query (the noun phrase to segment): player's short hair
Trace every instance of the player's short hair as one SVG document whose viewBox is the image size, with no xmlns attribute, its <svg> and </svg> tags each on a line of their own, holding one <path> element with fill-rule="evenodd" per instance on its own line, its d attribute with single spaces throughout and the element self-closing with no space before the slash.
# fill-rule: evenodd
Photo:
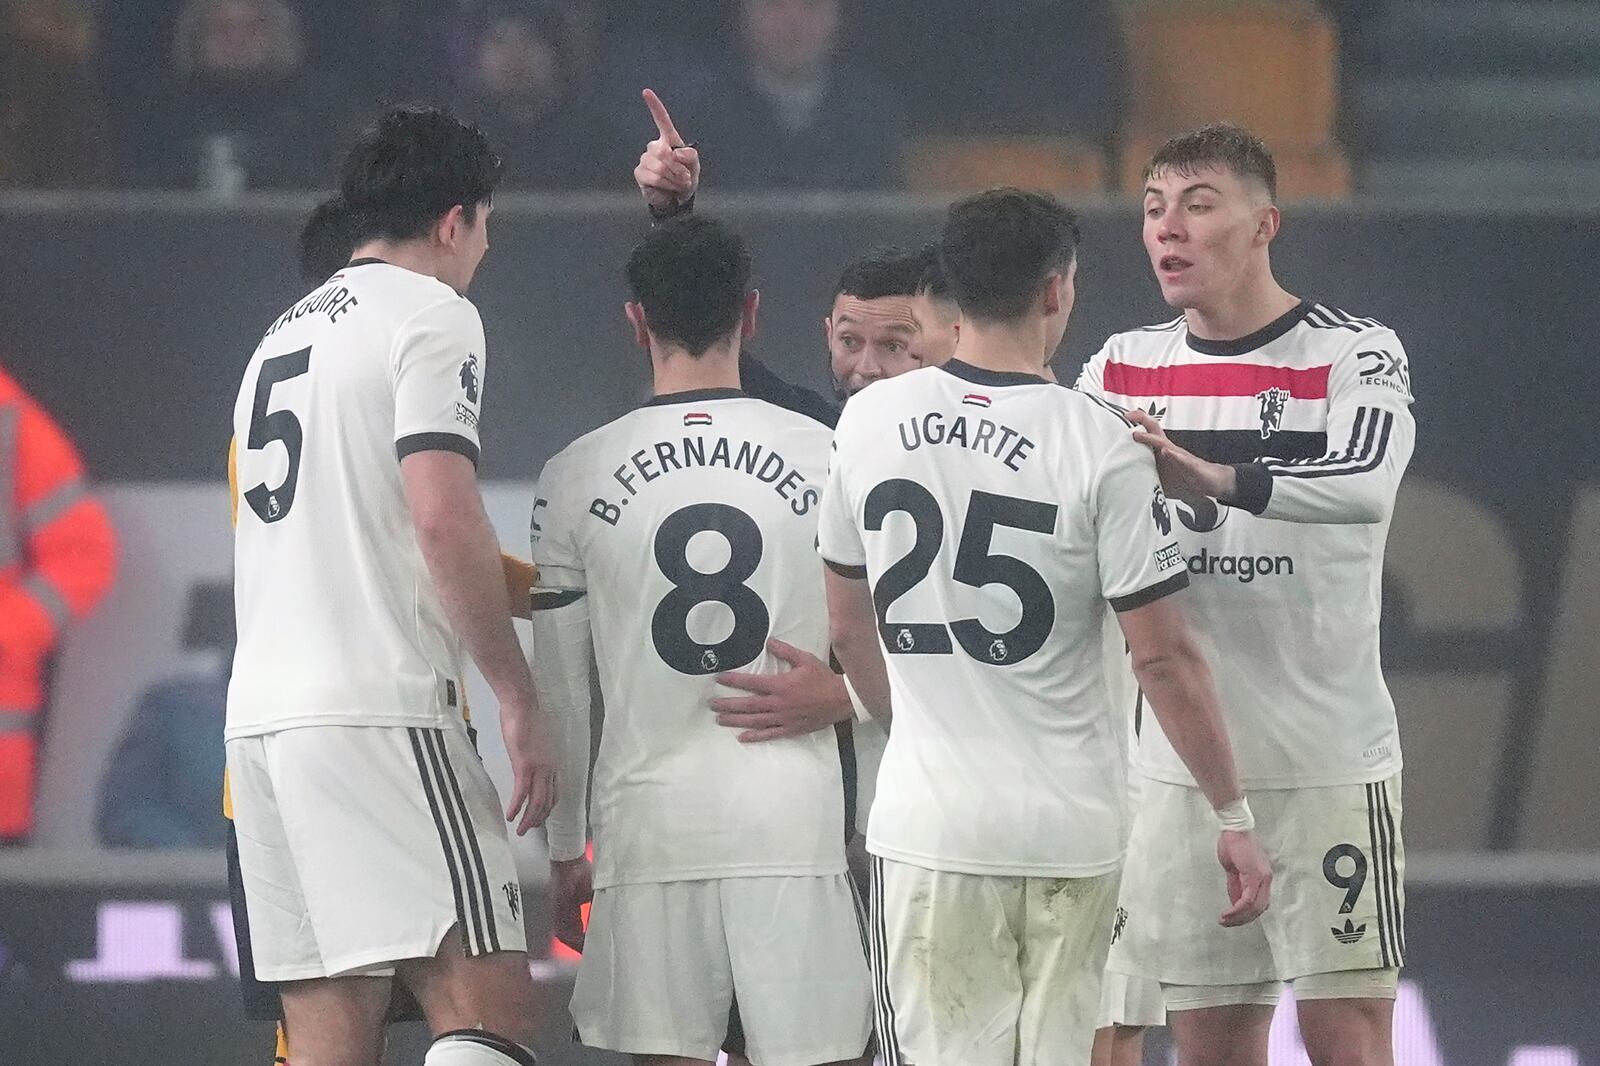
<svg viewBox="0 0 1600 1066">
<path fill-rule="evenodd" d="M 299 240 L 299 263 L 303 280 L 309 284 L 316 284 L 328 278 L 348 263 L 356 243 L 354 219 L 342 196 L 334 196 L 318 204 L 302 228 Z"/>
<path fill-rule="evenodd" d="M 1049 194 L 1004 187 L 968 196 L 951 204 L 939 241 L 939 259 L 955 300 L 967 317 L 1000 322 L 1015 321 L 1026 316 L 1051 273 L 1064 271 L 1075 260 L 1079 234 L 1076 213 Z"/>
<path fill-rule="evenodd" d="M 923 291 L 928 267 L 922 250 L 913 251 L 898 246 L 885 245 L 876 247 L 848 263 L 841 273 L 834 290 L 834 299 L 842 295 L 868 300 L 890 297 L 911 297 Z"/>
<path fill-rule="evenodd" d="M 478 207 L 490 201 L 501 174 L 501 162 L 478 127 L 463 123 L 445 109 L 425 106 L 392 108 L 363 133 L 347 155 L 341 170 L 341 193 L 352 214 L 356 243 L 375 238 L 407 240 L 421 236 L 455 205 L 463 206 L 468 222 L 475 220 Z"/>
<path fill-rule="evenodd" d="M 683 346 L 691 356 L 699 356 L 739 328 L 753 264 L 744 240 L 727 225 L 702 214 L 676 217 L 655 227 L 631 252 L 625 270 L 633 299 L 641 305 L 650 331 L 661 340 Z"/>
<path fill-rule="evenodd" d="M 954 298 L 940 260 L 938 243 L 934 241 L 924 245 L 915 253 L 921 265 L 921 272 L 917 286 L 917 293 L 927 295 L 935 299 L 948 301 Z"/>
<path fill-rule="evenodd" d="M 1242 179 L 1254 179 L 1264 185 L 1274 203 L 1277 196 L 1277 177 L 1274 159 L 1265 142 L 1241 125 L 1216 122 L 1169 140 L 1154 155 L 1145 170 L 1143 179 L 1146 183 L 1168 170 L 1187 176 L 1207 167 L 1223 169 Z"/>
</svg>

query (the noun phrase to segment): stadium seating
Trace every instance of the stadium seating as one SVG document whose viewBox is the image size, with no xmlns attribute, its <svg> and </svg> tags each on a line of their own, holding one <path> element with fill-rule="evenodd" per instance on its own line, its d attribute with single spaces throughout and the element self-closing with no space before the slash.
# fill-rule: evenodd
<svg viewBox="0 0 1600 1066">
<path fill-rule="evenodd" d="M 1004 184 L 1049 191 L 1068 196 L 1102 191 L 1106 183 L 1107 163 L 1104 153 L 1094 146 L 1068 138 L 1043 136 L 1015 136 L 1007 137 L 924 137 L 911 140 L 905 152 L 905 186 L 913 193 L 952 195 Z"/>
<path fill-rule="evenodd" d="M 1600 852 L 1600 820 L 1594 816 L 1594 757 L 1600 749 L 1600 715 L 1596 715 L 1595 686 L 1597 669 L 1595 635 L 1600 626 L 1600 582 L 1591 561 L 1600 545 L 1600 492 L 1591 485 L 1575 505 L 1568 551 L 1570 576 L 1563 582 L 1560 605 L 1554 608 L 1555 632 L 1545 684 L 1545 711 L 1528 771 L 1528 800 L 1519 843 L 1528 849 Z"/>
<path fill-rule="evenodd" d="M 1118 186 L 1127 193 L 1142 189 L 1142 171 L 1150 155 L 1166 138 L 1210 122 L 1235 121 L 1259 133 L 1276 155 L 1281 193 L 1287 198 L 1344 198 L 1351 192 L 1351 169 L 1334 135 L 1338 104 L 1338 39 L 1333 23 L 1312 4 L 1294 0 L 1243 0 L 1239 2 L 1136 3 L 1124 8 L 1124 26 L 1129 78 L 1128 111 L 1122 136 Z"/>
<path fill-rule="evenodd" d="M 1483 846 L 1490 834 L 1502 758 L 1515 722 L 1515 678 L 1488 665 L 1476 671 L 1406 663 L 1403 658 L 1386 664 L 1385 674 L 1395 702 L 1406 759 L 1403 787 L 1407 840 L 1425 842 L 1418 850 L 1467 851 Z M 1489 509 L 1442 487 L 1419 472 L 1411 472 L 1398 493 L 1385 559 L 1385 592 L 1404 608 L 1385 622 L 1389 639 L 1411 635 L 1413 645 L 1484 642 L 1526 625 L 1522 571 L 1518 549 Z M 1476 560 L 1473 581 L 1455 580 L 1459 559 Z"/>
</svg>

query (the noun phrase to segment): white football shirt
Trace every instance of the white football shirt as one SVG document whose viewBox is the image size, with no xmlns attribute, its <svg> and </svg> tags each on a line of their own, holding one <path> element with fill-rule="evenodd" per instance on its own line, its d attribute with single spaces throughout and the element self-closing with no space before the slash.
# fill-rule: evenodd
<svg viewBox="0 0 1600 1066">
<path fill-rule="evenodd" d="M 1175 443 L 1208 460 L 1238 465 L 1240 496 L 1235 505 L 1177 506 L 1180 538 L 1194 585 L 1188 618 L 1212 671 L 1243 784 L 1248 788 L 1312 787 L 1381 782 L 1401 769 L 1401 753 L 1394 706 L 1382 676 L 1379 647 L 1382 566 L 1392 503 L 1415 442 L 1409 364 L 1393 330 L 1323 305 L 1304 302 L 1252 336 L 1226 343 L 1190 336 L 1185 319 L 1113 336 L 1086 365 L 1076 387 L 1125 408 L 1140 408 L 1155 416 Z M 1159 728 L 1147 716 L 1136 756 L 1145 773 L 1161 781 L 1195 784 Z"/>
<path fill-rule="evenodd" d="M 533 555 L 544 590 L 585 590 L 605 710 L 591 801 L 596 886 L 715 877 L 843 873 L 843 795 L 838 742 L 833 730 L 753 745 L 738 742 L 737 731 L 719 725 L 708 701 L 740 692 L 717 685 L 718 672 L 773 673 L 788 667 L 765 650 L 768 638 L 778 638 L 826 660 L 828 639 L 821 565 L 813 549 L 831 431 L 818 422 L 726 388 L 666 395 L 576 441 L 550 460 L 541 473 L 532 526 Z M 581 827 L 552 818 L 551 839 L 582 841 Z M 561 670 L 536 646 L 537 670 Z"/>
<path fill-rule="evenodd" d="M 892 690 L 894 717 L 868 828 L 868 848 L 882 857 L 930 869 L 991 875 L 1078 877 L 1108 872 L 1119 865 L 1126 837 L 1126 725 L 1108 687 L 1106 609 L 1129 610 L 1182 588 L 1188 581 L 1151 454 L 1132 440 L 1128 421 L 1098 401 L 1030 375 L 991 372 L 956 361 L 879 382 L 851 399 L 837 428 L 833 463 L 822 509 L 819 549 L 832 568 L 870 581 Z"/>
<path fill-rule="evenodd" d="M 234 411 L 239 503 L 235 542 L 235 588 L 238 640 L 228 698 L 226 737 L 233 738 L 304 725 L 435 726 L 461 716 L 461 654 L 423 560 L 403 492 L 399 459 L 418 450 L 444 449 L 477 459 L 485 354 L 483 327 L 473 304 L 434 278 L 371 259 L 351 264 L 283 313 L 269 328 L 248 363 Z"/>
</svg>

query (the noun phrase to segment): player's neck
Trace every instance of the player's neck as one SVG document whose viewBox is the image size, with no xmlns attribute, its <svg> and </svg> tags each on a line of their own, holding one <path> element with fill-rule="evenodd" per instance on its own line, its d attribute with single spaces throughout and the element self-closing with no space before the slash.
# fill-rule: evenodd
<svg viewBox="0 0 1600 1066">
<path fill-rule="evenodd" d="M 1300 299 L 1283 289 L 1268 269 L 1256 277 L 1248 279 L 1213 304 L 1205 307 L 1187 307 L 1184 311 L 1188 330 L 1194 336 L 1213 341 L 1232 341 L 1247 337 L 1268 325 L 1295 307 Z"/>
<path fill-rule="evenodd" d="M 394 241 L 375 239 L 356 246 L 351 255 L 351 261 L 363 259 L 379 259 L 388 264 L 441 280 L 441 265 L 429 246 L 422 241 Z"/>
<path fill-rule="evenodd" d="M 739 346 L 736 340 L 733 344 L 715 346 L 699 356 L 692 356 L 679 347 L 653 346 L 651 354 L 654 395 L 659 396 L 709 389 L 728 388 L 739 389 L 741 385 L 738 367 L 739 359 Z"/>
<path fill-rule="evenodd" d="M 1042 325 L 1032 321 L 1015 324 L 979 322 L 969 318 L 962 320 L 960 337 L 953 357 L 970 365 L 991 371 L 1042 375 L 1050 357 L 1049 340 Z"/>
</svg>

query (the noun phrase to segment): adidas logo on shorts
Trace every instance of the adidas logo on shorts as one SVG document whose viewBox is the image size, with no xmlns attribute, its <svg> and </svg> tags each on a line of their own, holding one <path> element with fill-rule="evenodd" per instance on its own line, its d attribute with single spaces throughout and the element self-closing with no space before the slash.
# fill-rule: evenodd
<svg viewBox="0 0 1600 1066">
<path fill-rule="evenodd" d="M 1342 929 L 1335 927 L 1331 928 L 1332 936 L 1342 944 L 1351 945 L 1360 941 L 1363 937 L 1367 928 L 1365 923 L 1359 926 L 1354 926 L 1352 920 L 1347 918 Z"/>
</svg>

